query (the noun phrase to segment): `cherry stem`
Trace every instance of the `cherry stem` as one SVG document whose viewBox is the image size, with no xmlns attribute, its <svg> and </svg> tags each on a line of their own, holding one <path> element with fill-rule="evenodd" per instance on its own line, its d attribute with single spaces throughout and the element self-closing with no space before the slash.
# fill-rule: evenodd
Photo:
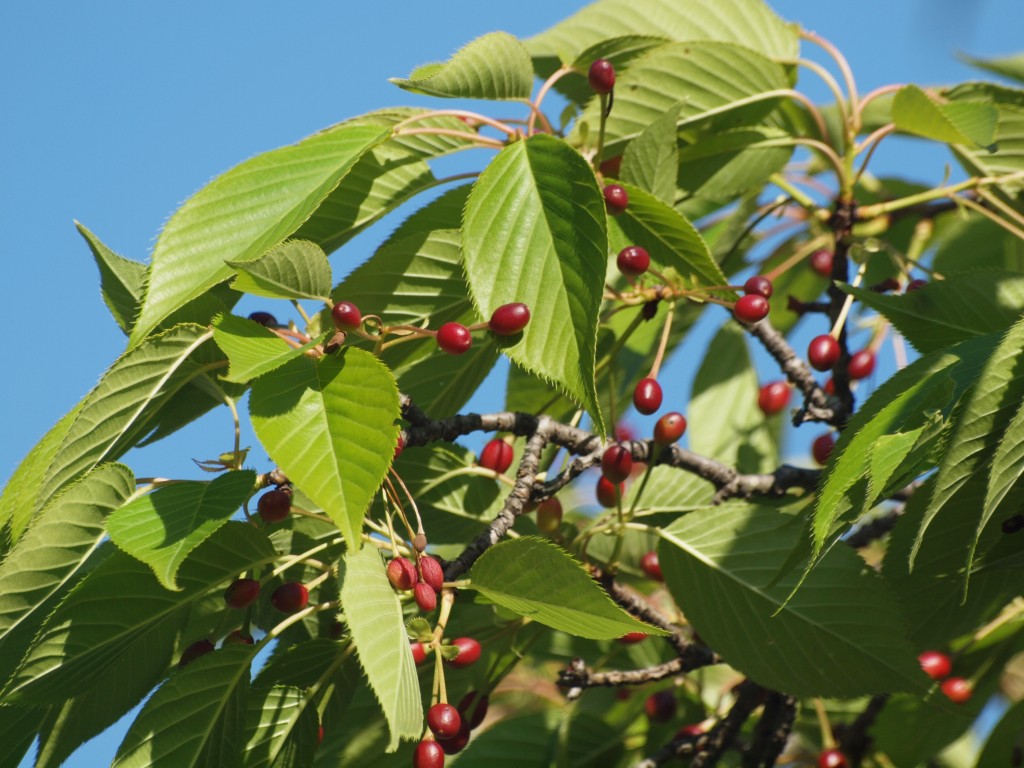
<svg viewBox="0 0 1024 768">
<path fill-rule="evenodd" d="M 838 83 L 833 76 L 826 68 L 814 61 L 800 58 L 796 60 L 797 66 L 802 66 L 818 75 L 824 82 L 834 96 L 841 123 L 846 126 L 849 118 L 846 107 L 846 100 Z M 817 115 L 822 140 L 828 142 L 829 138 L 820 111 Z"/>
<path fill-rule="evenodd" d="M 600 113 L 599 128 L 596 151 L 594 158 L 594 166 L 599 169 L 601 164 L 604 147 L 604 142 L 607 118 L 610 111 L 609 98 L 609 93 L 602 93 L 600 96 Z"/>
<path fill-rule="evenodd" d="M 854 117 L 855 123 L 859 128 L 862 123 L 863 112 L 868 104 L 877 98 L 897 91 L 905 86 L 902 84 L 892 84 L 883 86 L 871 91 L 862 98 L 859 105 L 858 110 Z"/>
<path fill-rule="evenodd" d="M 499 121 L 479 113 L 466 110 L 449 109 L 447 110 L 433 110 L 407 118 L 395 124 L 392 130 L 396 132 L 413 123 L 437 117 L 450 116 L 468 118 L 490 126 L 510 136 L 515 135 L 515 130 Z"/>
<path fill-rule="evenodd" d="M 860 109 L 858 101 L 858 94 L 854 77 L 848 62 L 841 52 L 828 40 L 816 34 L 805 29 L 799 29 L 799 36 L 821 47 L 836 63 L 843 77 L 845 84 L 850 105 L 850 109 L 853 119 L 848 126 L 854 136 L 859 129 Z"/>
<path fill-rule="evenodd" d="M 836 745 L 828 715 L 821 699 L 815 697 L 813 702 L 820 728 L 822 742 L 824 749 L 834 749 Z"/>
<path fill-rule="evenodd" d="M 549 91 L 562 77 L 575 71 L 573 67 L 563 66 L 546 79 L 539 89 L 536 97 L 531 104 L 531 115 L 527 124 L 527 131 L 528 135 L 533 135 L 534 129 L 535 118 L 539 116 L 543 117 L 543 113 L 539 112 L 541 103 Z M 550 124 L 548 128 L 550 132 Z"/>
<path fill-rule="evenodd" d="M 860 167 L 855 175 L 853 182 L 855 186 L 865 171 L 877 148 L 885 137 L 895 132 L 896 128 L 895 124 L 890 123 L 878 129 L 869 135 L 854 151 L 855 155 L 861 153 L 867 146 L 867 153 Z"/>
<path fill-rule="evenodd" d="M 649 374 L 649 378 L 656 379 L 662 363 L 670 335 L 673 318 L 674 316 L 675 302 L 670 302 L 659 342 L 659 344 L 651 370 Z"/>
<path fill-rule="evenodd" d="M 805 243 L 801 247 L 797 248 L 791 256 L 764 275 L 768 280 L 773 282 L 792 268 L 804 260 L 812 253 L 827 245 L 829 241 L 829 235 L 823 234 Z"/>
<path fill-rule="evenodd" d="M 844 300 L 842 307 L 830 332 L 831 335 L 838 340 L 840 334 L 845 323 L 853 302 L 854 298 L 852 294 L 847 294 Z M 866 259 L 860 266 L 856 275 L 852 283 L 853 287 L 859 287 L 867 267 Z"/>
</svg>

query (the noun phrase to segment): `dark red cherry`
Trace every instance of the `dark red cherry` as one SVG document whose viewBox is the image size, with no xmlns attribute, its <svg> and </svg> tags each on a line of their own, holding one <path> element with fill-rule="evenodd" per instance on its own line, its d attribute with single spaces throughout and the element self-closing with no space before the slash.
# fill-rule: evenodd
<svg viewBox="0 0 1024 768">
<path fill-rule="evenodd" d="M 851 380 L 857 380 L 866 378 L 874 371 L 875 365 L 875 355 L 869 348 L 855 353 L 851 356 L 848 366 L 848 375 Z"/>
<path fill-rule="evenodd" d="M 604 187 L 603 192 L 607 211 L 611 216 L 616 216 L 622 213 L 627 209 L 629 200 L 628 194 L 623 186 L 616 184 L 611 184 Z"/>
<path fill-rule="evenodd" d="M 360 310 L 352 302 L 342 301 L 335 304 L 332 308 L 331 313 L 334 324 L 337 329 L 343 331 L 350 331 L 354 330 L 360 326 L 362 318 Z"/>
<path fill-rule="evenodd" d="M 754 294 L 759 295 L 766 299 L 770 299 L 773 293 L 773 283 L 767 278 L 760 275 L 755 275 L 746 280 L 743 287 L 744 291 L 748 294 Z"/>
<path fill-rule="evenodd" d="M 490 330 L 494 333 L 501 336 L 512 336 L 523 330 L 530 321 L 531 312 L 525 303 L 511 303 L 500 306 L 493 312 L 488 325 Z"/>
<path fill-rule="evenodd" d="M 758 398 L 758 403 L 759 407 L 765 415 L 773 415 L 784 410 L 790 401 L 791 391 L 786 382 L 782 381 L 774 381 L 763 386 L 760 390 Z"/>
<path fill-rule="evenodd" d="M 637 277 L 645 273 L 648 269 L 650 265 L 650 256 L 646 249 L 635 245 L 631 245 L 621 250 L 617 256 L 616 263 L 620 272 L 629 277 Z"/>
<path fill-rule="evenodd" d="M 646 415 L 654 414 L 661 406 L 663 399 L 662 389 L 656 379 L 648 377 L 639 381 L 634 390 L 633 395 L 633 403 L 639 413 Z"/>
<path fill-rule="evenodd" d="M 820 371 L 825 371 L 831 369 L 839 359 L 840 353 L 840 347 L 838 341 L 829 334 L 823 334 L 813 338 L 808 347 L 808 359 L 812 367 Z"/>
<path fill-rule="evenodd" d="M 442 325 L 438 330 L 435 338 L 438 346 L 448 354 L 457 355 L 465 353 L 472 346 L 472 337 L 467 327 L 457 322 L 449 322 Z"/>
<path fill-rule="evenodd" d="M 608 61 L 604 59 L 597 59 L 591 65 L 588 72 L 588 81 L 593 90 L 599 94 L 605 94 L 610 92 L 614 88 L 616 78 L 614 66 Z"/>
</svg>

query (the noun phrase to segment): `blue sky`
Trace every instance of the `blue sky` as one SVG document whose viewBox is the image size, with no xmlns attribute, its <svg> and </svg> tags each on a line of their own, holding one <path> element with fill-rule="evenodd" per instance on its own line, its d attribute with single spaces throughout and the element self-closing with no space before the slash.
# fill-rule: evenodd
<svg viewBox="0 0 1024 768">
<path fill-rule="evenodd" d="M 41 2 L 0 5 L 0 145 L 3 149 L 0 179 L 0 256 L 5 267 L 6 327 L 4 376 L 0 380 L 0 478 L 6 478 L 35 441 L 92 386 L 125 344 L 100 299 L 96 269 L 72 222 L 78 219 L 123 256 L 145 260 L 164 221 L 182 201 L 215 175 L 257 153 L 291 142 L 342 119 L 385 106 L 422 103 L 386 82 L 388 77 L 406 75 L 418 64 L 444 58 L 476 36 L 499 28 L 525 38 L 570 14 L 584 3 L 523 0 L 518 2 L 372 3 L 144 3 L 115 0 L 99 3 Z M 863 0 L 853 3 L 776 0 L 775 10 L 832 40 L 849 57 L 862 92 L 890 82 L 942 83 L 976 76 L 953 58 L 957 49 L 980 55 L 1010 54 L 1020 47 L 1024 7 L 1020 0 Z M 206 436 L 213 435 L 210 455 L 225 449 L 226 416 L 150 453 L 139 474 L 187 467 Z M 945 157 L 893 143 L 873 161 L 877 170 L 899 161 L 916 179 L 941 179 Z M 109 762 L 118 739 L 105 736 L 67 764 L 95 767 Z M 352 265 L 370 252 L 373 241 L 362 239 L 344 257 Z M 817 99 L 826 96 L 817 80 L 805 75 L 806 89 Z"/>
</svg>

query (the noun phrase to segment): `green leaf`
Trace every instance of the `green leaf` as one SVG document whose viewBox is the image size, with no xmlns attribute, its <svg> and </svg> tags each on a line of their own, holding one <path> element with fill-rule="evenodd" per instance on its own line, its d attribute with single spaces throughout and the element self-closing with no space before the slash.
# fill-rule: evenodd
<svg viewBox="0 0 1024 768">
<path fill-rule="evenodd" d="M 115 362 L 85 399 L 77 416 L 65 435 L 47 472 L 37 498 L 37 504 L 44 503 L 68 484 L 98 464 L 117 459 L 141 437 L 155 412 L 185 383 L 206 371 L 221 366 L 219 361 L 199 363 L 191 358 L 213 335 L 208 329 L 190 325 L 181 326 L 149 339 L 143 344 L 127 352 Z"/>
<path fill-rule="evenodd" d="M 634 140 L 627 145 L 622 162 L 622 179 L 649 192 L 667 205 L 673 205 L 676 192 L 676 170 L 679 164 L 679 155 L 677 146 L 676 125 L 679 115 L 679 105 L 673 105 L 668 111 L 654 121 Z"/>
<path fill-rule="evenodd" d="M 902 87 L 896 94 L 892 106 L 893 120 L 898 130 L 950 144 L 971 144 L 987 147 L 993 143 L 998 115 L 996 109 L 990 105 L 979 102 L 949 102 L 941 104 L 931 98 L 918 86 L 910 84 Z"/>
<path fill-rule="evenodd" d="M 950 275 L 970 272 L 981 269 L 995 269 L 1015 273 L 1024 272 L 1024 241 L 1014 236 L 991 220 L 975 213 L 964 216 L 958 212 L 942 229 L 936 245 L 933 267 L 939 274 Z"/>
<path fill-rule="evenodd" d="M 345 609 L 346 620 L 362 666 L 387 720 L 390 733 L 388 752 L 395 752 L 401 740 L 417 740 L 423 727 L 419 683 L 405 630 L 401 601 L 388 580 L 382 557 L 374 547 L 367 547 L 360 551 L 351 551 L 345 555 L 345 574 L 341 590 L 341 602 Z"/>
<path fill-rule="evenodd" d="M 329 295 L 333 284 L 330 265 L 322 249 L 315 243 L 304 240 L 288 240 L 272 249 L 253 262 L 229 261 L 228 265 L 240 271 L 231 284 L 235 290 L 259 296 L 290 299 L 323 299 Z"/>
<path fill-rule="evenodd" d="M 778 451 L 769 423 L 757 406 L 758 382 L 746 343 L 746 333 L 730 320 L 711 341 L 694 381 L 693 392 L 688 408 L 690 449 L 702 455 L 718 460 L 743 472 L 769 472 L 778 465 Z"/>
<path fill-rule="evenodd" d="M 966 63 L 976 67 L 1024 83 L 1024 52 L 1001 57 L 992 57 L 986 58 L 974 57 L 960 52 L 957 57 Z"/>
<path fill-rule="evenodd" d="M 983 473 L 999 443 L 1003 430 L 1018 408 L 1024 396 L 1024 319 L 1015 324 L 1004 337 L 985 364 L 958 417 L 936 477 L 934 492 L 918 533 L 911 556 L 913 562 L 929 524 L 946 505 L 959 488 L 974 474 Z M 967 568 L 971 567 L 979 539 L 995 509 L 986 505 L 977 517 L 977 531 L 970 545 L 967 558 Z M 953 509 L 952 514 L 969 514 L 969 509 Z"/>
<path fill-rule="evenodd" d="M 18 540 L 39 508 L 36 501 L 48 471 L 63 443 L 68 431 L 73 425 L 85 401 L 78 404 L 44 435 L 17 467 L 11 476 L 0 497 L 0 525 L 6 528 L 12 542 Z"/>
<path fill-rule="evenodd" d="M 274 462 L 338 525 L 348 546 L 358 550 L 364 513 L 384 477 L 397 442 L 398 393 L 393 377 L 374 355 L 356 348 L 343 348 L 340 352 L 317 360 L 300 357 L 259 378 L 253 385 L 248 406 L 254 430 Z"/>
<path fill-rule="evenodd" d="M 270 768 L 283 765 L 311 765 L 316 750 L 318 725 L 315 706 L 311 706 L 311 700 L 302 689 L 291 687 L 275 687 L 266 689 L 254 689 L 249 692 L 247 722 L 246 728 L 249 738 L 245 748 L 244 768 Z"/>
<path fill-rule="evenodd" d="M 664 631 L 633 618 L 618 607 L 586 572 L 582 565 L 554 543 L 535 537 L 521 537 L 500 542 L 484 552 L 473 566 L 469 574 L 471 581 L 470 587 L 497 604 L 529 619 L 576 636 L 591 639 L 614 639 L 630 632 L 644 632 L 654 635 L 664 635 Z"/>
<path fill-rule="evenodd" d="M 229 372 L 222 378 L 228 382 L 245 383 L 279 367 L 289 361 L 302 356 L 304 351 L 315 345 L 320 339 L 315 339 L 300 347 L 293 347 L 264 326 L 251 320 L 233 315 L 220 315 L 214 322 L 213 340 L 227 356 L 230 362 Z"/>
<path fill-rule="evenodd" d="M 1000 721 L 991 732 L 974 768 L 1004 768 L 1004 766 L 1011 766 L 1015 750 L 1020 750 L 1020 723 L 1024 721 L 1024 699 L 1008 706 Z"/>
<path fill-rule="evenodd" d="M 703 41 L 714 40 L 734 43 L 753 49 L 770 58 L 789 61 L 797 59 L 799 46 L 796 27 L 783 21 L 762 0 L 692 0 L 684 5 L 668 0 L 655 0 L 641 6 L 630 0 L 598 0 L 567 19 L 526 41 L 533 56 L 544 60 L 545 69 L 555 69 L 559 58 L 570 61 L 576 59 L 576 53 L 608 37 L 610 29 L 618 35 L 656 35 L 679 41 Z"/>
<path fill-rule="evenodd" d="M 502 349 L 516 364 L 554 383 L 587 409 L 600 433 L 605 430 L 594 381 L 597 325 L 603 290 L 607 256 L 607 238 L 603 200 L 591 170 L 581 156 L 563 142 L 543 134 L 505 147 L 478 178 L 467 202 L 463 230 L 463 248 L 467 280 L 475 304 L 486 319 L 499 305 L 523 301 L 531 310 L 531 319 L 519 340 Z"/>
<path fill-rule="evenodd" d="M 400 135 L 389 138 L 363 154 L 346 176 L 344 184 L 339 185 L 292 236 L 316 242 L 329 254 L 369 225 L 417 194 L 435 186 L 438 182 L 425 160 L 476 145 L 465 138 L 434 134 Z M 418 118 L 412 127 L 445 129 L 465 133 L 467 125 L 454 116 L 422 117 L 429 110 L 404 108 L 384 110 L 359 117 L 349 123 L 386 128 L 389 132 L 401 121 L 414 117 Z"/>
<path fill-rule="evenodd" d="M 127 334 L 131 328 L 144 292 L 146 265 L 123 257 L 110 250 L 89 230 L 79 222 L 75 222 L 76 227 L 89 246 L 100 272 L 102 297 L 118 325 Z"/>
<path fill-rule="evenodd" d="M 932 352 L 968 338 L 1006 331 L 1024 312 L 1024 275 L 1002 270 L 986 270 L 948 275 L 946 280 L 930 281 L 919 290 L 897 296 L 888 296 L 872 291 L 841 284 L 842 289 L 884 316 L 922 353 Z"/>
<path fill-rule="evenodd" d="M 105 465 L 88 474 L 64 492 L 28 531 L 0 564 L 0 683 L 5 683 L 28 648 L 44 620 L 81 575 L 105 536 L 104 520 L 111 511 L 119 507 L 136 488 L 131 471 L 120 465 Z"/>
<path fill-rule="evenodd" d="M 182 589 L 175 579 L 178 569 L 194 548 L 207 539 L 230 519 L 255 489 L 255 471 L 243 470 L 227 472 L 208 482 L 183 481 L 161 487 L 146 495 L 133 500 L 113 512 L 107 520 L 107 529 L 112 540 L 122 550 L 150 566 L 160 582 L 168 589 L 178 591 Z"/>
<path fill-rule="evenodd" d="M 913 432 L 933 419 L 929 412 L 937 410 L 948 418 L 954 406 L 974 380 L 994 344 L 993 337 L 981 337 L 963 342 L 948 349 L 926 355 L 898 373 L 874 392 L 864 405 L 851 419 L 826 468 L 825 480 L 818 493 L 813 522 L 814 552 L 817 557 L 842 522 L 848 522 L 867 511 L 881 489 L 869 487 L 870 463 L 877 443 L 884 435 Z M 914 468 L 920 473 L 929 467 L 920 462 Z M 929 440 L 937 436 L 928 432 Z"/>
<path fill-rule="evenodd" d="M 1011 417 L 991 460 L 992 467 L 985 498 L 983 517 L 979 530 L 980 530 L 1007 496 L 1024 473 L 1024 404 Z"/>
<path fill-rule="evenodd" d="M 983 147 L 973 147 L 965 145 L 955 145 L 950 148 L 971 175 L 998 177 L 1006 174 L 1015 174 L 1012 178 L 999 184 L 993 191 L 1007 198 L 1016 198 L 1024 187 L 1024 180 L 1021 173 L 1024 169 L 1024 96 L 1023 89 L 1006 87 L 991 83 L 964 83 L 947 91 L 945 95 L 954 100 L 977 101 L 992 105 L 999 112 L 993 146 Z"/>
<path fill-rule="evenodd" d="M 799 567 L 779 575 L 803 534 L 802 517 L 748 504 L 730 504 L 688 514 L 663 531 L 658 557 L 670 591 L 700 636 L 723 657 L 726 662 L 760 684 L 792 695 L 846 697 L 902 690 L 925 691 L 929 681 L 921 672 L 907 637 L 904 619 L 880 578 L 849 548 L 835 548 L 807 577 L 799 591 L 786 601 L 801 574 Z"/>
<path fill-rule="evenodd" d="M 533 82 L 533 67 L 529 52 L 517 38 L 505 32 L 493 32 L 477 38 L 458 51 L 448 62 L 425 65 L 414 70 L 408 79 L 391 78 L 390 82 L 407 91 L 440 97 L 500 100 L 517 100 L 530 98 Z"/>
<path fill-rule="evenodd" d="M 784 167 L 794 152 L 792 140 L 783 130 L 767 127 L 743 127 L 700 136 L 694 142 L 680 150 L 678 156 L 678 178 L 672 181 L 684 193 L 715 201 L 727 202 L 736 196 L 764 185 L 772 175 Z"/>
<path fill-rule="evenodd" d="M 255 650 L 245 645 L 229 645 L 199 658 L 175 674 L 153 694 L 131 726 L 115 757 L 112 768 L 154 768 L 165 765 L 202 766 L 230 768 L 241 765 L 241 743 L 233 744 L 231 738 L 238 739 L 241 733 L 227 734 L 221 727 L 226 719 L 235 719 L 239 702 L 244 708 L 249 679 L 249 669 Z M 237 753 L 222 753 L 221 747 L 238 746 Z M 216 744 L 215 737 L 225 741 Z"/>
<path fill-rule="evenodd" d="M 45 710 L 0 705 L 0 765 L 14 767 L 22 764 L 22 759 L 28 751 L 34 740 L 41 722 L 46 714 Z"/>
<path fill-rule="evenodd" d="M 613 250 L 631 244 L 641 245 L 647 250 L 655 264 L 675 270 L 678 275 L 692 285 L 724 285 L 729 282 L 715 261 L 700 234 L 684 216 L 652 195 L 632 185 L 624 184 L 629 196 L 629 205 L 624 213 L 609 220 L 609 234 Z M 733 292 L 718 292 L 730 297 Z"/>
<path fill-rule="evenodd" d="M 125 554 L 116 551 L 84 579 L 43 625 L 35 643 L 2 695 L 5 700 L 44 703 L 64 702 L 68 691 L 84 691 L 103 683 L 109 669 L 121 663 L 124 654 L 137 642 L 171 633 L 171 638 L 186 618 L 189 607 L 212 590 L 220 590 L 239 573 L 258 563 L 270 562 L 276 554 L 264 533 L 245 523 L 229 522 L 194 551 L 182 567 L 179 578 L 184 590 L 172 593 L 162 587 L 147 566 Z M 149 657 L 165 665 L 171 649 L 155 642 L 149 649 Z"/>
<path fill-rule="evenodd" d="M 388 135 L 384 128 L 346 124 L 316 134 L 297 144 L 267 152 L 236 166 L 200 190 L 171 217 L 157 241 L 152 259 L 143 306 L 129 339 L 129 346 L 137 346 L 162 320 L 179 307 L 235 273 L 226 263 L 252 261 L 293 233 L 309 217 L 362 155 Z"/>
<path fill-rule="evenodd" d="M 785 68 L 751 49 L 725 42 L 693 41 L 662 46 L 637 59 L 616 80 L 614 108 L 606 121 L 604 150 L 607 157 L 621 153 L 625 146 L 670 109 L 679 107 L 678 127 L 694 127 L 713 118 L 743 108 L 741 125 L 751 125 L 771 111 L 789 85 Z M 569 137 L 571 144 L 582 143 L 582 125 L 586 124 L 590 133 L 595 134 L 600 121 L 600 100 L 595 98 L 588 103 Z"/>
</svg>

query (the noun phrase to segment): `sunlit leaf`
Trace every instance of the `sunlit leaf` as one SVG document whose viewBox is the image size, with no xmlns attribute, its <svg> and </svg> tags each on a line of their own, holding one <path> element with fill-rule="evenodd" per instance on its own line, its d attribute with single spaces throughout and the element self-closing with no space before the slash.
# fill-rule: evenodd
<svg viewBox="0 0 1024 768">
<path fill-rule="evenodd" d="M 273 298 L 299 299 L 303 298 L 316 299 L 328 296 L 332 286 L 331 268 L 324 252 L 317 244 L 303 240 L 289 240 L 273 248 L 255 261 L 228 261 L 228 265 L 240 271 L 231 284 L 233 289 L 255 295 Z"/>
</svg>

